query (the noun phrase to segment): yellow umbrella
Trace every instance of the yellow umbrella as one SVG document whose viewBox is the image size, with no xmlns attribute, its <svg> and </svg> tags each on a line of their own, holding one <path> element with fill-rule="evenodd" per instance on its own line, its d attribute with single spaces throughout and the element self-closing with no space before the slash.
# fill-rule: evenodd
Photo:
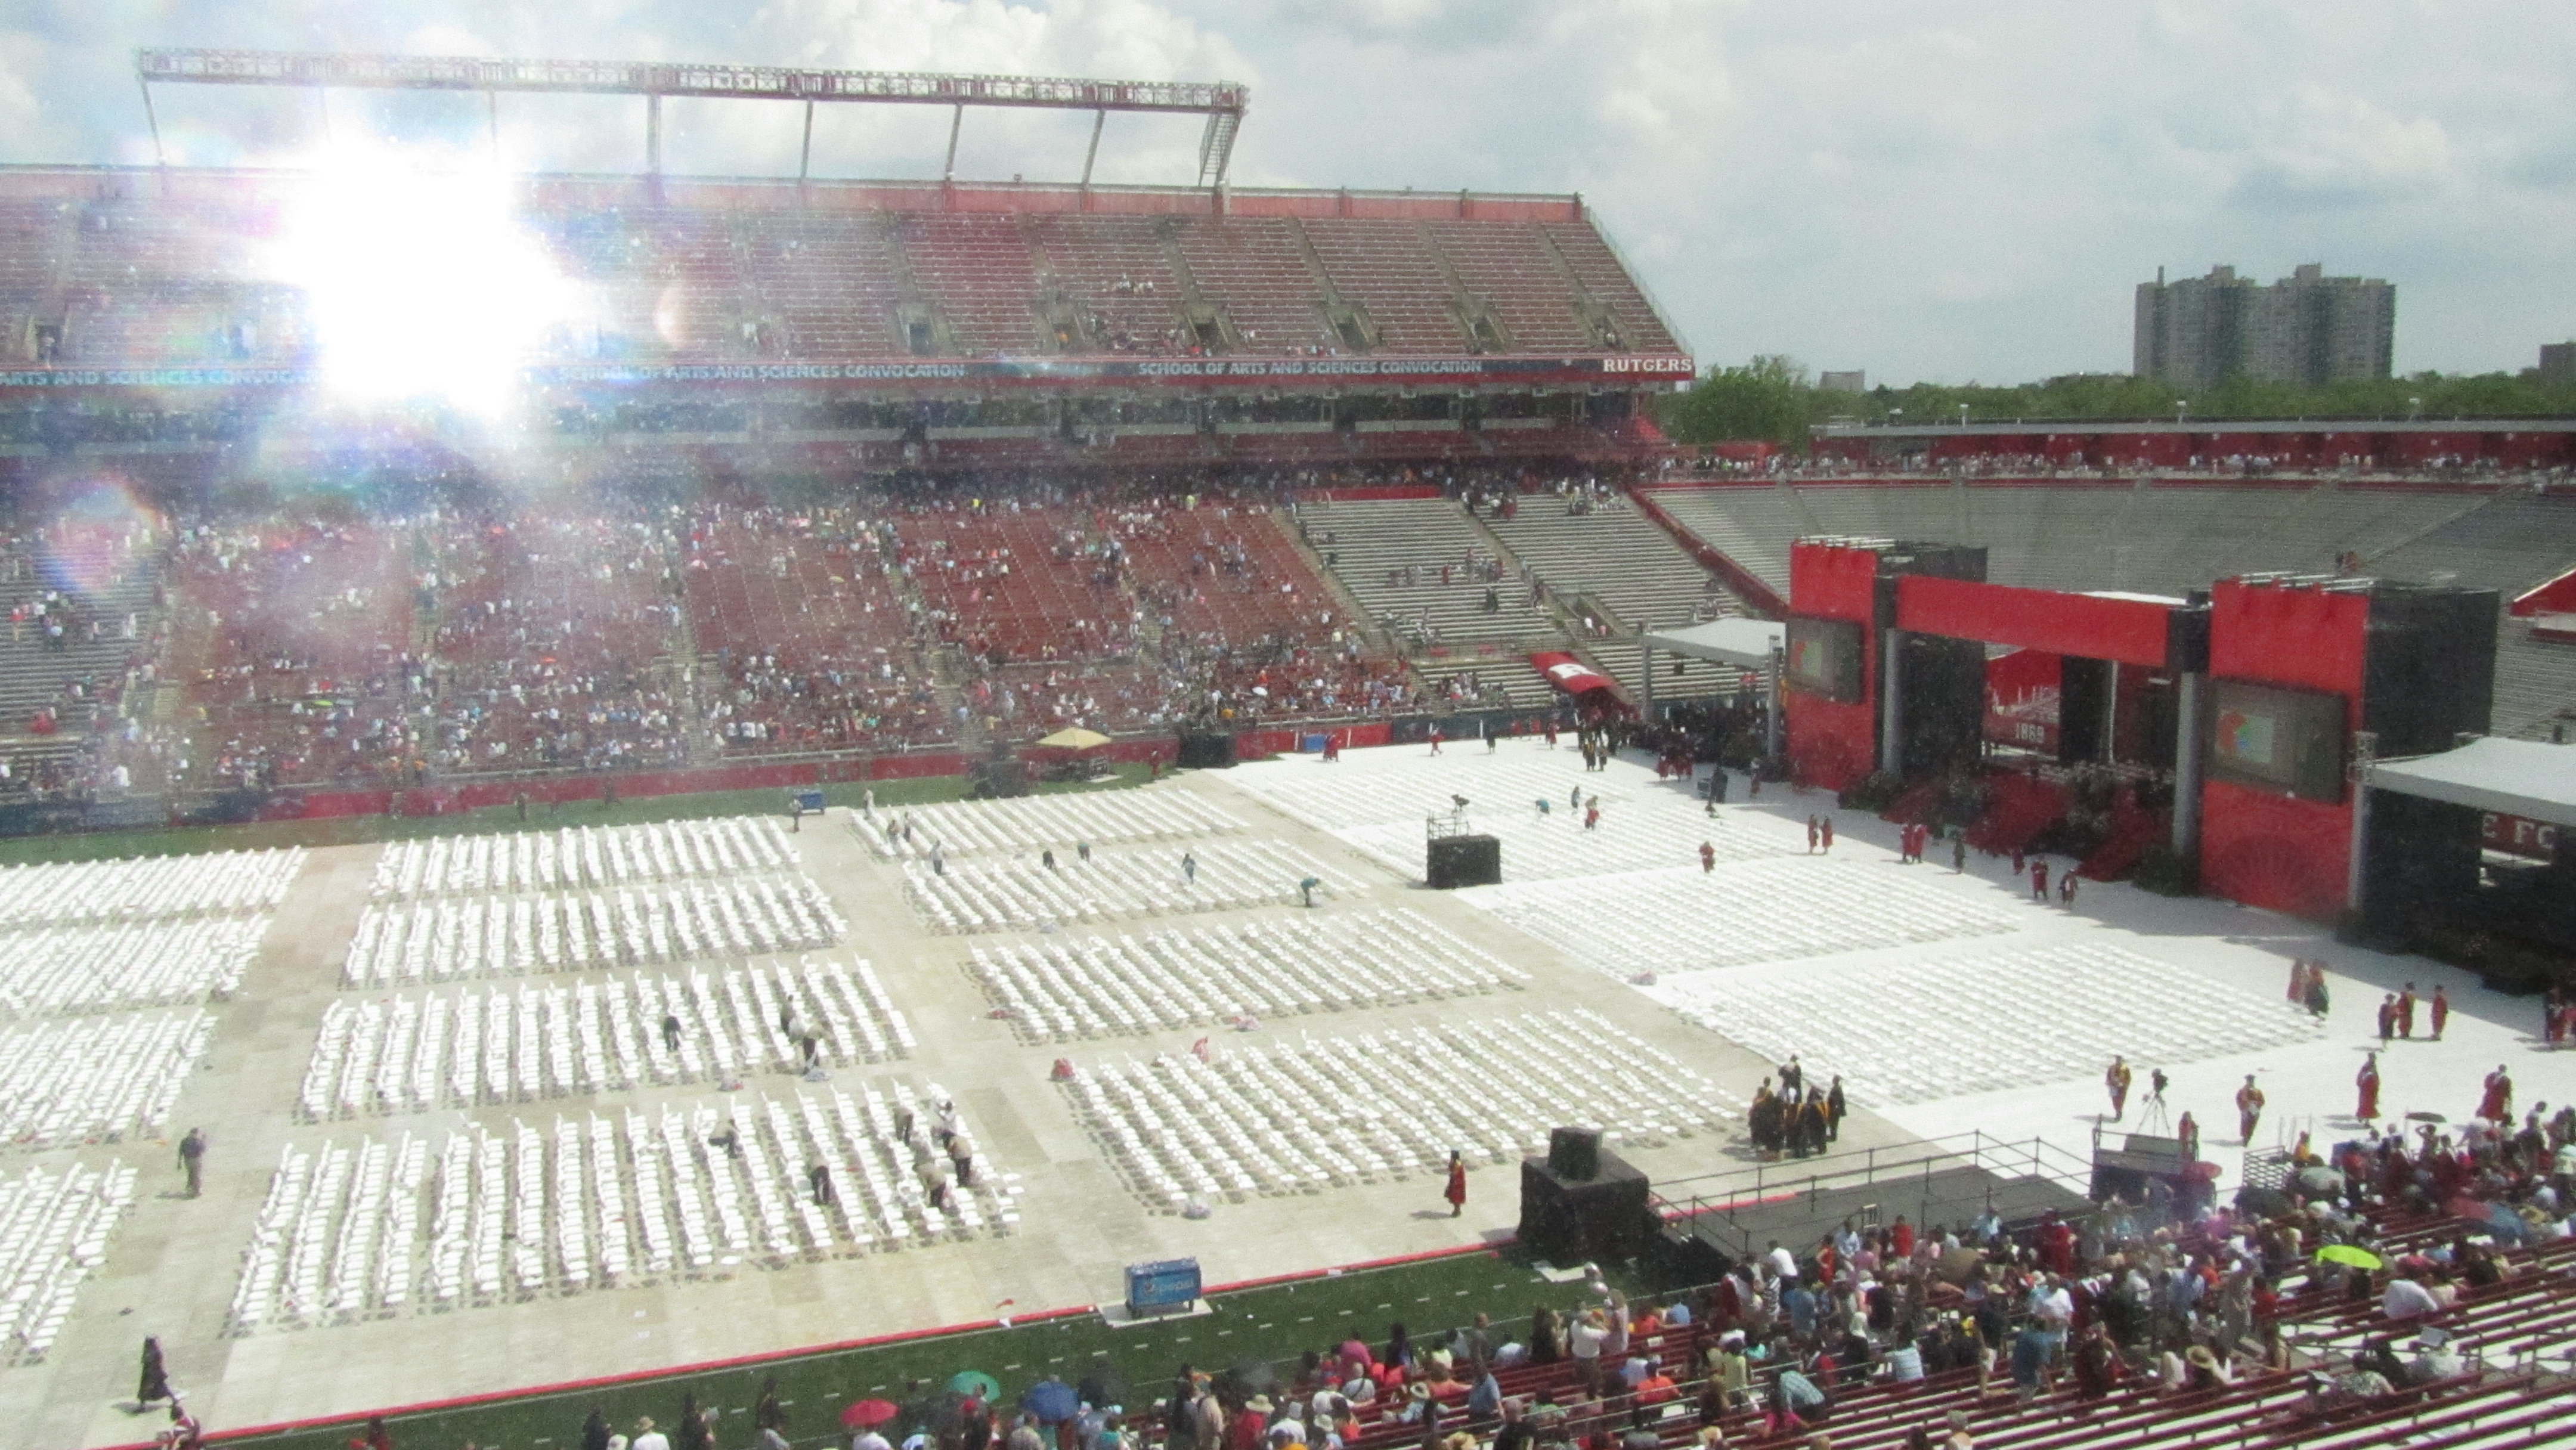
<svg viewBox="0 0 2576 1450">
<path fill-rule="evenodd" d="M 1042 738 L 1036 744 L 1041 747 L 1079 751 L 1093 749 L 1111 744 L 1109 737 L 1084 728 L 1072 727 Z"/>
</svg>

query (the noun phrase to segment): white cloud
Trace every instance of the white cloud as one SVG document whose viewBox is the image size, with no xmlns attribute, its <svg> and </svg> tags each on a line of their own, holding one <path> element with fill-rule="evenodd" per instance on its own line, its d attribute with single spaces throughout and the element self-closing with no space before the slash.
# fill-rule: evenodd
<svg viewBox="0 0 2576 1450">
<path fill-rule="evenodd" d="M 2399 283 L 2401 367 L 2519 367 L 2538 342 L 2576 329 L 2576 11 L 2497 0 L 2155 0 L 2138 7 L 2066 5 L 2062 0 L 1812 0 L 1795 6 L 1708 0 L 777 0 L 746 9 L 660 0 L 435 0 L 368 8 L 309 0 L 199 0 L 178 10 L 137 0 L 29 0 L 0 20 L 0 160 L 133 160 L 144 154 L 129 62 L 136 44 L 218 44 L 793 61 L 824 65 L 1247 80 L 1256 92 L 1235 162 L 1239 183 L 1583 192 L 1708 361 L 1779 351 L 1887 379 L 2031 376 L 2125 365 L 2130 287 L 2160 265 L 2190 273 L 2224 261 L 2264 275 L 2310 259 Z M 503 103 L 504 146 L 529 165 L 626 168 L 641 160 L 640 106 L 518 98 Z M 195 159 L 232 160 L 306 143 L 313 119 L 295 98 L 168 95 L 163 129 Z M 675 169 L 792 170 L 798 137 L 793 107 L 673 106 L 668 161 Z M 817 125 L 816 167 L 827 174 L 936 175 L 948 117 L 928 108 L 830 116 Z M 968 175 L 1070 176 L 1080 167 L 1087 117 L 969 114 L 959 166 Z M 1101 152 L 1103 180 L 1187 181 L 1196 170 L 1196 126 L 1117 117 Z M 349 120 L 469 140 L 483 120 L 470 106 L 366 106 L 350 101 Z"/>
</svg>

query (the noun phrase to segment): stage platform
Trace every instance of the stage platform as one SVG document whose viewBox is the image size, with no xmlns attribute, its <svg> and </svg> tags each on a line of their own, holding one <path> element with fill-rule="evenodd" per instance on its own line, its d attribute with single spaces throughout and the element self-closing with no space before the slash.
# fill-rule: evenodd
<svg viewBox="0 0 2576 1450">
<path fill-rule="evenodd" d="M 1891 1223 L 1900 1214 L 1919 1229 L 1968 1224 L 1992 1209 L 2008 1227 L 2036 1223 L 2052 1210 L 2071 1216 L 2091 1209 L 2083 1195 L 2048 1178 L 2008 1175 L 1970 1164 L 1880 1177 L 1876 1181 L 1798 1191 L 1783 1185 L 1776 1195 L 1727 1205 L 1678 1208 L 1672 1222 L 1732 1261 L 1767 1250 L 1774 1241 L 1801 1254 L 1848 1219 L 1861 1227 Z"/>
</svg>

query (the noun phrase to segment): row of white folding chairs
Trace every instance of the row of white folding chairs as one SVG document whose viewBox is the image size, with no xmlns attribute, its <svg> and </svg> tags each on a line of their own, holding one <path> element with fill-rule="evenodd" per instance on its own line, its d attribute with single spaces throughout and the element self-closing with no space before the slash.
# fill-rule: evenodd
<svg viewBox="0 0 2576 1450">
<path fill-rule="evenodd" d="M 934 867 L 906 862 L 907 898 L 933 929 L 955 932 L 1037 928 L 1047 923 L 1299 903 L 1301 880 L 1318 880 L 1318 899 L 1329 899 L 1338 889 L 1333 873 L 1309 855 L 1276 841 L 1256 840 L 1201 844 L 1185 851 L 1166 848 L 1094 853 L 1088 862 L 1059 854 L 1054 870 L 1028 860 L 987 859 Z M 1194 862 L 1195 872 L 1182 865 L 1185 854 Z"/>
<path fill-rule="evenodd" d="M 1586 829 L 1583 814 L 1559 794 L 1541 814 L 1532 800 L 1478 812 L 1471 820 L 1478 831 L 1498 837 L 1515 881 L 1587 877 L 1688 865 L 1698 873 L 1704 844 L 1721 878 L 1734 863 L 1777 859 L 1802 854 L 1799 827 L 1758 812 L 1728 809 L 1715 820 L 1676 801 L 1652 801 L 1622 808 L 1607 808 L 1597 829 Z M 1419 879 L 1425 863 L 1421 822 L 1405 819 L 1339 827 L 1331 833 L 1406 875 Z M 1707 883 L 1725 889 L 1725 880 Z"/>
<path fill-rule="evenodd" d="M 362 988 L 470 977 L 628 965 L 720 955 L 748 956 L 829 946 L 843 934 L 847 925 L 818 886 L 799 874 L 779 877 L 737 877 L 561 895 L 445 898 L 371 907 L 362 918 L 343 967 L 343 985 Z"/>
<path fill-rule="evenodd" d="M 1475 902 L 1599 971 L 1625 978 L 1646 962 L 1667 974 L 2012 932 L 2028 920 L 1993 894 L 1960 892 L 1927 873 L 1794 855 L 1731 864 L 1710 875 L 1695 866 L 1603 877 L 1510 883 L 1476 889 Z"/>
<path fill-rule="evenodd" d="M 1070 856 L 1078 844 L 1191 838 L 1240 832 L 1243 821 L 1217 804 L 1192 792 L 1174 789 L 1079 795 L 1059 794 L 848 812 L 850 827 L 880 856 L 926 858 L 935 845 L 951 856 L 995 852 L 1034 853 L 1046 848 Z"/>
<path fill-rule="evenodd" d="M 42 928 L 0 936 L 0 1007 L 18 1016 L 130 1008 L 224 999 L 237 989 L 258 948 L 270 918 L 256 915 L 243 917 L 203 917 Z"/>
<path fill-rule="evenodd" d="M 1734 1118 L 1709 1080 L 1588 1012 L 1480 1020 L 1472 1026 L 1441 1025 L 1210 1055 L 1164 1055 L 1147 1064 L 1096 1065 L 1071 1080 L 1077 1107 L 1149 1202 L 1176 1208 L 1195 1196 L 1287 1191 L 1438 1169 L 1453 1150 L 1473 1161 L 1500 1162 L 1544 1145 L 1550 1126 L 1571 1122 L 1596 1123 L 1618 1139 L 1650 1143 Z M 1532 1073 L 1530 1063 L 1580 1064 L 1579 1070 Z"/>
<path fill-rule="evenodd" d="M 0 1346 L 13 1361 L 33 1362 L 46 1356 L 67 1320 L 80 1284 L 104 1262 L 108 1241 L 133 1201 L 137 1170 L 113 1159 L 102 1169 L 74 1163 L 57 1173 L 36 1165 L 15 1179 L 0 1179 Z"/>
<path fill-rule="evenodd" d="M 378 899 L 457 894 L 490 894 L 608 888 L 640 882 L 792 870 L 802 858 L 783 827 L 772 817 L 730 817 L 621 826 L 579 826 L 550 831 L 438 838 L 394 843 L 379 857 L 370 893 Z"/>
<path fill-rule="evenodd" d="M 1440 1027 L 1440 1040 L 1453 1055 L 1469 1042 L 1475 1043 L 1481 1072 L 1488 1083 L 1510 1076 L 1507 1065 L 1498 1075 L 1494 1063 L 1510 1064 L 1521 1052 L 1573 1052 L 1576 1060 L 1600 1064 L 1596 1080 L 1590 1084 L 1595 1112 L 1628 1124 L 1629 1135 L 1653 1145 L 1668 1137 L 1689 1137 L 1700 1127 L 1721 1127 L 1741 1121 L 1746 1102 L 1713 1079 L 1616 1026 L 1596 1012 L 1580 1008 L 1541 1019 L 1530 1015 L 1478 1025 L 1475 1032 L 1451 1023 Z M 1499 1051 L 1481 1034 L 1489 1024 L 1503 1045 Z"/>
<path fill-rule="evenodd" d="M 477 1125 L 448 1135 L 433 1168 L 426 1137 L 284 1150 L 244 1259 L 230 1314 L 234 1333 L 390 1313 L 414 1302 L 431 1309 L 594 1287 L 663 1274 L 725 1272 L 748 1257 L 785 1258 L 1013 1229 L 1019 1180 L 973 1153 L 967 1175 L 933 1200 L 930 1184 L 946 1179 L 948 1158 L 894 1137 L 897 1114 L 928 1122 L 909 1086 L 896 1083 L 892 1102 L 873 1090 L 731 1101 L 725 1114 L 699 1106 L 556 1121 L 550 1133 L 516 1121 L 505 1134 Z M 836 1202 L 815 1202 L 807 1172 L 817 1163 L 831 1170 Z M 737 1156 L 717 1144 L 716 1128 L 729 1123 Z M 938 1169 L 915 1168 L 916 1153 Z"/>
<path fill-rule="evenodd" d="M 1060 938 L 971 949 L 974 975 L 1026 1036 L 1039 1041 L 1123 1034 L 1308 1012 L 1365 1008 L 1479 993 L 1524 982 L 1528 974 L 1465 943 L 1414 911 L 1400 910 L 1317 918 L 1297 917 L 1210 929 L 1170 929 L 1137 936 Z"/>
<path fill-rule="evenodd" d="M 1536 800 L 1549 799 L 1553 813 L 1569 810 L 1570 791 L 1579 785 L 1584 799 L 1598 797 L 1610 819 L 1653 800 L 1656 781 L 1649 770 L 1619 761 L 1608 771 L 1584 772 L 1576 743 L 1570 736 L 1552 753 L 1535 741 L 1506 740 L 1498 754 L 1488 754 L 1478 740 L 1448 740 L 1443 752 L 1456 758 L 1448 768 L 1448 782 L 1426 792 L 1415 756 L 1407 752 L 1354 755 L 1326 768 L 1309 757 L 1260 764 L 1229 772 L 1225 783 L 1322 831 L 1333 832 L 1379 823 L 1406 823 L 1418 830 L 1425 815 L 1454 792 L 1471 796 L 1470 813 L 1480 819 L 1525 811 L 1534 816 Z"/>
<path fill-rule="evenodd" d="M 303 864 L 302 847 L 85 862 L 0 867 L 0 931 L 98 921 L 259 912 L 277 907 Z"/>
<path fill-rule="evenodd" d="M 916 1044 L 910 1025 L 870 966 L 804 959 L 795 967 L 782 964 L 600 982 L 524 985 L 509 991 L 335 1002 L 326 1009 L 298 1098 L 307 1119 L 499 1104 L 567 1094 L 699 1081 L 729 1084 L 749 1070 L 802 1070 L 801 1036 L 813 1035 L 819 1062 L 832 1067 L 909 1057 Z M 676 1046 L 665 1032 L 666 1018 L 680 1022 Z"/>
<path fill-rule="evenodd" d="M 1715 979 L 1682 979 L 1656 994 L 1689 1018 L 1779 1062 L 1799 1053 L 1813 1081 L 1830 1072 L 1845 1075 L 1847 1095 L 1878 1105 L 1923 1102 L 2039 1082 L 2095 1078 L 2114 1054 L 2145 1062 L 2189 1062 L 2310 1042 L 2326 1032 L 2323 1020 L 2273 994 L 2216 982 L 2171 995 L 2172 969 L 2141 954 L 2104 944 L 2071 944 L 1872 966 L 1866 992 L 1844 974 L 1721 974 Z M 2153 1013 L 2134 1010 L 2143 999 L 2159 1003 Z"/>
<path fill-rule="evenodd" d="M 202 1010 L 41 1023 L 0 1035 L 0 1141 L 39 1148 L 84 1141 L 115 1141 L 129 1134 L 147 1136 L 160 1131 L 185 1080 L 204 1052 L 213 1020 Z"/>
</svg>

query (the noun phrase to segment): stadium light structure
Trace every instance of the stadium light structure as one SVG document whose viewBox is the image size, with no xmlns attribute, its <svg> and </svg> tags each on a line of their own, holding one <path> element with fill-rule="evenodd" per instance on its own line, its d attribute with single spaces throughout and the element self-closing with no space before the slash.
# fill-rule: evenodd
<svg viewBox="0 0 2576 1450">
<path fill-rule="evenodd" d="M 501 92 L 642 96 L 646 101 L 647 173 L 660 175 L 661 103 L 664 97 L 796 102 L 806 107 L 798 180 L 809 177 L 814 106 L 824 103 L 945 105 L 954 112 L 942 180 L 952 180 L 964 110 L 970 106 L 1091 111 L 1096 115 L 1081 184 L 1089 185 L 1107 113 L 1203 114 L 1207 119 L 1199 151 L 1199 183 L 1223 186 L 1234 141 L 1248 107 L 1248 87 L 1234 82 L 1171 82 L 821 69 L 778 66 L 467 57 L 429 57 L 210 49 L 145 49 L 136 52 L 136 68 L 158 160 L 164 163 L 151 89 L 154 83 L 463 92 L 485 94 L 497 132 L 497 97 Z"/>
</svg>

